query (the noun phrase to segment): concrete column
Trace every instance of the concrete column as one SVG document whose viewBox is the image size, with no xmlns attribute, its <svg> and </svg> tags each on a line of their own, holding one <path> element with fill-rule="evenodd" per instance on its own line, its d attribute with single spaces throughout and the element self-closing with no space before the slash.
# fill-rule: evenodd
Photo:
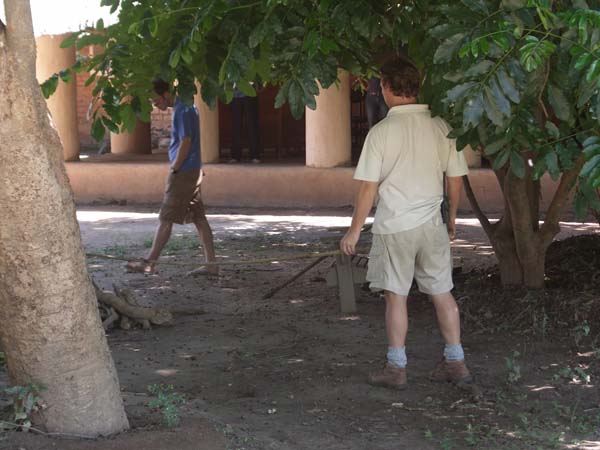
<svg viewBox="0 0 600 450">
<path fill-rule="evenodd" d="M 70 82 L 66 83 L 59 81 L 58 87 L 54 94 L 47 100 L 47 105 L 63 147 L 63 156 L 66 161 L 75 161 L 79 159 L 80 145 L 77 117 L 77 87 L 74 73 Z M 36 38 L 37 53 L 36 66 L 36 74 L 38 81 L 42 83 L 55 73 L 70 67 L 75 63 L 76 53 L 74 47 L 60 48 L 61 43 L 70 33 L 59 35 L 47 35 Z"/>
<path fill-rule="evenodd" d="M 350 78 L 347 72 L 339 72 L 339 78 L 341 82 L 339 86 L 333 85 L 327 89 L 321 88 L 320 93 L 316 98 L 317 102 L 317 110 L 306 109 L 306 165 L 310 167 L 325 168 L 348 165 L 351 161 L 351 114 L 350 91 Z"/>
<path fill-rule="evenodd" d="M 463 151 L 465 159 L 469 168 L 481 168 L 481 157 L 480 153 L 474 151 L 468 144 L 462 151 Z"/>
<path fill-rule="evenodd" d="M 137 121 L 134 129 L 131 133 L 127 132 L 119 133 L 120 134 L 111 133 L 110 137 L 111 145 L 111 153 L 116 154 L 151 154 L 151 124 L 141 121 Z"/>
<path fill-rule="evenodd" d="M 198 110 L 200 119 L 201 155 L 202 163 L 218 163 L 220 155 L 219 128 L 219 121 L 218 102 L 212 110 L 203 100 L 200 94 L 200 85 L 196 84 L 198 93 L 195 97 L 195 104 Z"/>
</svg>

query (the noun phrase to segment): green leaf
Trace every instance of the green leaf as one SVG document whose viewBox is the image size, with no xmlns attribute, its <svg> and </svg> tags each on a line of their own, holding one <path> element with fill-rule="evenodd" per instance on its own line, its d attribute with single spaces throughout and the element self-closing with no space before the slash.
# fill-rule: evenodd
<svg viewBox="0 0 600 450">
<path fill-rule="evenodd" d="M 527 0 L 502 0 L 501 4 L 502 8 L 511 11 L 519 9 L 524 8 L 527 6 Z"/>
<path fill-rule="evenodd" d="M 482 60 L 465 71 L 465 76 L 470 77 L 477 76 L 485 73 L 489 71 L 494 65 L 493 61 L 487 60 Z"/>
<path fill-rule="evenodd" d="M 550 174 L 551 178 L 555 181 L 559 179 L 561 173 L 556 152 L 551 151 L 545 155 L 544 160 Z"/>
<path fill-rule="evenodd" d="M 526 170 L 525 165 L 523 157 L 520 153 L 516 152 L 510 152 L 510 165 L 511 169 L 516 176 L 521 179 L 525 178 Z"/>
<path fill-rule="evenodd" d="M 463 111 L 463 128 L 468 129 L 477 126 L 481 120 L 483 113 L 484 108 L 483 105 L 483 97 L 481 91 L 474 96 L 468 99 L 464 106 Z"/>
<path fill-rule="evenodd" d="M 133 35 L 137 35 L 140 33 L 141 29 L 141 22 L 137 21 L 133 23 L 128 27 L 128 33 Z"/>
<path fill-rule="evenodd" d="M 434 64 L 439 64 L 443 63 L 448 62 L 452 59 L 460 48 L 463 40 L 466 35 L 465 33 L 459 33 L 443 41 L 436 51 L 434 55 Z"/>
<path fill-rule="evenodd" d="M 303 115 L 305 108 L 305 104 L 304 100 L 305 96 L 302 88 L 297 80 L 294 80 L 291 84 L 289 89 L 288 100 L 290 107 L 291 112 L 294 118 L 299 119 Z"/>
<path fill-rule="evenodd" d="M 60 78 L 63 82 L 68 83 L 71 81 L 71 71 L 70 69 L 66 69 L 59 72 L 59 74 Z"/>
<path fill-rule="evenodd" d="M 136 122 L 137 118 L 130 103 L 125 103 L 120 106 L 120 116 L 122 123 L 122 131 L 132 131 L 135 127 Z"/>
<path fill-rule="evenodd" d="M 592 63 L 588 69 L 585 77 L 586 81 L 591 82 L 600 74 L 600 60 L 596 59 Z"/>
<path fill-rule="evenodd" d="M 188 47 L 185 47 L 181 49 L 180 55 L 185 64 L 190 65 L 192 64 L 193 58 L 192 54 Z M 171 67 L 177 67 L 175 66 L 177 65 L 173 66 Z"/>
<path fill-rule="evenodd" d="M 536 181 L 540 179 L 546 171 L 547 168 L 546 163 L 544 158 L 539 158 L 534 165 L 534 166 L 532 170 L 532 179 Z"/>
<path fill-rule="evenodd" d="M 578 58 L 575 63 L 575 66 L 574 66 L 576 70 L 581 70 L 588 65 L 588 64 L 592 59 L 592 55 L 588 53 L 585 53 L 578 57 Z"/>
<path fill-rule="evenodd" d="M 590 160 L 585 163 L 581 170 L 580 175 L 582 177 L 589 177 L 593 170 L 599 167 L 600 167 L 600 155 L 594 155 Z"/>
<path fill-rule="evenodd" d="M 483 98 L 483 104 L 486 114 L 490 120 L 493 124 L 501 127 L 504 123 L 503 115 L 493 101 L 490 90 L 486 87 L 485 92 L 486 95 Z"/>
<path fill-rule="evenodd" d="M 515 81 L 511 78 L 510 78 L 508 74 L 504 69 L 500 69 L 496 75 L 499 83 L 503 91 L 512 102 L 516 104 L 520 103 L 520 95 L 518 90 L 517 90 Z"/>
<path fill-rule="evenodd" d="M 172 68 L 176 68 L 179 63 L 181 56 L 181 49 L 179 46 L 173 50 L 170 55 L 168 65 Z"/>
<path fill-rule="evenodd" d="M 102 18 L 99 18 L 96 23 L 96 27 L 95 27 L 97 31 L 103 31 L 105 27 L 104 26 L 104 22 Z"/>
<path fill-rule="evenodd" d="M 280 87 L 275 99 L 275 103 L 274 107 L 278 109 L 279 108 L 283 106 L 286 102 L 288 97 L 289 90 L 291 85 L 291 80 L 288 80 Z"/>
<path fill-rule="evenodd" d="M 156 37 L 158 33 L 159 24 L 158 20 L 155 16 L 150 20 L 148 25 L 150 33 L 152 37 Z"/>
<path fill-rule="evenodd" d="M 255 97 L 257 95 L 256 92 L 255 88 L 246 80 L 239 80 L 237 84 L 237 88 L 243 93 L 247 96 L 251 97 Z"/>
<path fill-rule="evenodd" d="M 486 92 L 491 98 L 498 109 L 504 116 L 509 117 L 511 116 L 512 111 L 510 103 L 503 93 L 495 79 L 491 79 L 490 82 L 489 88 L 490 89 L 486 88 Z"/>
<path fill-rule="evenodd" d="M 548 99 L 557 117 L 562 120 L 569 122 L 571 118 L 571 108 L 569 103 L 567 99 L 562 90 L 553 84 L 548 85 Z"/>
<path fill-rule="evenodd" d="M 553 122 L 549 121 L 547 121 L 545 125 L 546 130 L 547 130 L 551 137 L 556 138 L 560 137 L 560 132 L 558 128 Z"/>
<path fill-rule="evenodd" d="M 106 117 L 102 117 L 102 121 L 103 123 L 111 132 L 115 133 L 119 133 L 119 129 L 118 127 L 113 121 Z"/>
<path fill-rule="evenodd" d="M 497 157 L 493 160 L 492 167 L 495 170 L 499 170 L 504 167 L 508 160 L 511 154 L 511 150 L 508 148 L 506 148 L 500 152 Z"/>
<path fill-rule="evenodd" d="M 58 86 L 59 77 L 58 74 L 54 74 L 43 83 L 41 85 L 42 92 L 44 97 L 47 99 L 55 92 Z"/>
<path fill-rule="evenodd" d="M 105 134 L 105 128 L 100 117 L 98 117 L 93 121 L 91 130 L 91 134 L 94 139 L 98 142 L 100 142 L 103 138 Z"/>
<path fill-rule="evenodd" d="M 81 32 L 76 32 L 71 34 L 61 42 L 60 47 L 61 48 L 66 48 L 70 47 L 74 45 Z"/>
<path fill-rule="evenodd" d="M 451 89 L 447 94 L 445 100 L 446 102 L 453 103 L 461 99 L 466 96 L 466 95 L 472 87 L 476 85 L 476 83 L 471 81 L 460 85 L 458 85 Z"/>
<path fill-rule="evenodd" d="M 508 142 L 508 140 L 504 138 L 501 139 L 491 144 L 485 146 L 484 151 L 485 155 L 490 156 L 496 153 L 505 147 Z"/>
<path fill-rule="evenodd" d="M 461 2 L 471 10 L 478 13 L 485 14 L 485 15 L 489 14 L 489 10 L 485 2 L 480 0 L 461 0 Z"/>
</svg>

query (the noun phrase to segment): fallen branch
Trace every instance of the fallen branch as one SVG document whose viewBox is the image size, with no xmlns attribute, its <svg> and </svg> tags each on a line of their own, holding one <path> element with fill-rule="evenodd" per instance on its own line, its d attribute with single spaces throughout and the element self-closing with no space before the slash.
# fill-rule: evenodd
<svg viewBox="0 0 600 450">
<path fill-rule="evenodd" d="M 272 289 L 267 293 L 263 297 L 263 299 L 268 299 L 281 290 L 292 283 L 297 279 L 307 272 L 322 261 L 328 257 L 324 256 L 314 261 L 292 277 L 280 285 Z"/>
<path fill-rule="evenodd" d="M 103 325 L 106 329 L 115 322 L 120 319 L 120 327 L 123 329 L 130 329 L 133 323 L 138 323 L 145 329 L 151 329 L 151 324 L 158 325 L 170 325 L 173 320 L 173 314 L 167 309 L 144 307 L 138 306 L 129 290 L 125 289 L 120 289 L 114 285 L 115 294 L 105 291 L 100 290 L 97 285 L 93 283 L 99 305 L 105 306 L 109 316 L 103 320 Z"/>
</svg>

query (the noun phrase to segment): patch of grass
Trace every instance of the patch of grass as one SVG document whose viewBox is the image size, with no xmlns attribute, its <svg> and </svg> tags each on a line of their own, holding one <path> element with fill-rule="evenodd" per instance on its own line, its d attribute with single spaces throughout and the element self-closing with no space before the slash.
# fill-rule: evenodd
<svg viewBox="0 0 600 450">
<path fill-rule="evenodd" d="M 197 249 L 200 245 L 199 237 L 187 235 L 183 235 L 181 236 L 175 236 L 170 239 L 165 246 L 163 251 L 167 255 L 173 254 L 183 250 L 190 250 Z"/>
<path fill-rule="evenodd" d="M 112 244 L 114 245 L 107 246 L 101 249 L 100 253 L 107 255 L 122 257 L 126 256 L 127 249 L 124 245 L 116 244 Z"/>
<path fill-rule="evenodd" d="M 185 403 L 185 398 L 180 394 L 172 392 L 174 388 L 173 385 L 154 384 L 149 386 L 148 387 L 148 391 L 157 397 L 149 401 L 148 406 L 151 408 L 158 409 L 162 414 L 165 425 L 170 428 L 176 427 L 180 423 L 180 419 L 178 407 Z"/>
<path fill-rule="evenodd" d="M 215 428 L 232 442 L 227 446 L 227 450 L 248 450 L 262 448 L 258 446 L 258 441 L 254 437 L 246 435 L 247 434 L 242 435 L 237 432 L 230 424 L 220 425 Z"/>
<path fill-rule="evenodd" d="M 505 358 L 505 362 L 507 371 L 507 379 L 508 383 L 513 384 L 520 380 L 522 376 L 521 371 L 521 367 L 517 359 L 520 357 L 520 353 L 518 351 L 514 351 L 511 357 Z"/>
<path fill-rule="evenodd" d="M 563 380 L 567 380 L 571 382 L 575 382 L 587 384 L 590 384 L 591 380 L 591 375 L 587 373 L 587 366 L 581 365 L 581 364 L 573 368 L 568 366 L 561 368 L 558 372 L 553 375 L 553 381 L 557 382 Z"/>
</svg>

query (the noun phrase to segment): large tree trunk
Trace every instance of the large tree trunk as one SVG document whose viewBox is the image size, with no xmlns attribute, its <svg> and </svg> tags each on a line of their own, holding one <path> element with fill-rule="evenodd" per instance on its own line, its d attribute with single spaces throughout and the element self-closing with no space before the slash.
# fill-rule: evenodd
<svg viewBox="0 0 600 450">
<path fill-rule="evenodd" d="M 73 197 L 62 161 L 62 151 L 56 131 L 51 128 L 45 103 L 35 77 L 35 48 L 29 4 L 27 0 L 5 0 L 6 30 L 0 29 L 0 340 L 6 354 L 8 371 L 12 384 L 23 385 L 30 381 L 47 386 L 41 395 L 47 407 L 34 419 L 36 424 L 50 431 L 82 434 L 92 436 L 113 434 L 128 428 L 116 373 L 99 317 L 95 294 L 86 269 L 85 257 L 76 218 Z"/>
<path fill-rule="evenodd" d="M 479 220 L 493 247 L 498 261 L 500 276 L 503 285 L 521 285 L 531 288 L 543 288 L 545 277 L 545 260 L 547 249 L 560 229 L 559 220 L 585 159 L 585 155 L 581 154 L 576 161 L 573 168 L 563 173 L 556 191 L 546 213 L 543 225 L 539 225 L 540 182 L 533 180 L 529 168 L 524 178 L 518 178 L 508 166 L 495 171 L 504 199 L 504 215 L 497 223 L 490 223 L 487 217 L 481 209 L 467 177 L 463 177 L 466 194 L 475 214 Z"/>
</svg>

